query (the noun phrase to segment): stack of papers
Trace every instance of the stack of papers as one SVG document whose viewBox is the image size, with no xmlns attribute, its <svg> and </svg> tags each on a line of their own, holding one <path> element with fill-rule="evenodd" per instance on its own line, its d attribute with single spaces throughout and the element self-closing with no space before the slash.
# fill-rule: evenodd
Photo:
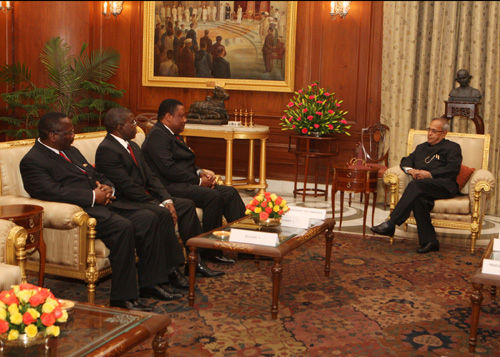
<svg viewBox="0 0 500 357">
<path fill-rule="evenodd" d="M 487 274 L 500 275 L 500 238 L 499 240 L 498 238 L 493 240 L 493 248 L 491 253 L 489 257 L 485 257 L 483 261 L 482 269 L 482 273 Z"/>
</svg>

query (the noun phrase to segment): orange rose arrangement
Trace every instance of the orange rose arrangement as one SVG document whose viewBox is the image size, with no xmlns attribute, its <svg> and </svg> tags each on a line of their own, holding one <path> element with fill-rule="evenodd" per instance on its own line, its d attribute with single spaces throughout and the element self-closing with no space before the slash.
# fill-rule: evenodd
<svg viewBox="0 0 500 357">
<path fill-rule="evenodd" d="M 253 197 L 252 201 L 246 205 L 246 210 L 245 214 L 258 219 L 262 220 L 266 220 L 269 218 L 281 218 L 286 212 L 290 210 L 287 205 L 287 201 L 273 193 L 265 192 L 265 193 Z"/>
<path fill-rule="evenodd" d="M 17 340 L 21 334 L 26 334 L 28 338 L 34 338 L 39 332 L 44 332 L 45 336 L 50 335 L 57 337 L 60 333 L 60 328 L 57 323 L 62 323 L 67 321 L 68 315 L 66 310 L 62 308 L 60 303 L 48 289 L 43 288 L 29 284 L 13 285 L 11 290 L 2 291 L 0 294 L 0 334 L 7 334 L 7 340 Z"/>
</svg>

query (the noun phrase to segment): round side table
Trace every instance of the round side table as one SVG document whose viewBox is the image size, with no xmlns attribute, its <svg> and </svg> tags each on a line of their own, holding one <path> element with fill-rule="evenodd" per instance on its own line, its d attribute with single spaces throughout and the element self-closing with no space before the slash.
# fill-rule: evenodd
<svg viewBox="0 0 500 357">
<path fill-rule="evenodd" d="M 35 251 L 38 251 L 40 256 L 39 279 L 38 285 L 43 287 L 46 253 L 46 246 L 43 237 L 43 207 L 35 205 L 23 204 L 17 204 L 15 205 L 6 205 L 0 206 L 0 219 L 9 220 L 26 229 L 27 233 L 26 250 L 33 250 L 28 254 L 32 255 Z"/>
</svg>

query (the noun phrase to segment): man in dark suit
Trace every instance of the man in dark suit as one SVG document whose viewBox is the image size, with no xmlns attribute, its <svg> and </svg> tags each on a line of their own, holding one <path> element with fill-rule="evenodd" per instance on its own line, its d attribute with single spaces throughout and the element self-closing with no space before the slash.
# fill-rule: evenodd
<svg viewBox="0 0 500 357">
<path fill-rule="evenodd" d="M 34 198 L 77 205 L 83 208 L 89 215 L 97 220 L 96 238 L 101 239 L 110 251 L 109 257 L 113 271 L 110 301 L 111 306 L 144 311 L 152 310 L 140 301 L 138 296 L 166 300 L 182 297 L 182 295 L 168 293 L 161 284 L 168 280 L 167 263 L 177 265 L 183 261 L 176 260 L 166 261 L 165 254 L 168 250 L 167 243 L 160 234 L 158 218 L 150 211 L 141 209 L 123 202 L 111 202 L 114 198 L 112 183 L 103 175 L 96 171 L 76 148 L 71 146 L 74 139 L 74 131 L 71 119 L 62 113 L 47 113 L 39 121 L 39 139 L 21 161 L 20 168 L 25 190 Z M 140 260 L 135 264 L 136 252 Z M 139 288 L 137 288 L 137 275 Z"/>
<path fill-rule="evenodd" d="M 159 218 L 162 234 L 169 243 L 170 253 L 182 256 L 182 249 L 176 237 L 174 224 L 178 223 L 180 235 L 184 243 L 190 238 L 202 234 L 202 228 L 196 213 L 196 207 L 193 201 L 188 199 L 172 197 L 148 166 L 143 156 L 140 148 L 135 142 L 131 141 L 136 135 L 136 122 L 132 113 L 127 108 L 112 108 L 106 114 L 104 123 L 108 133 L 96 151 L 96 169 L 103 173 L 115 185 L 117 202 L 125 202 L 153 212 Z M 169 271 L 169 281 L 172 287 L 189 289 L 189 282 L 176 266 Z M 200 259 L 197 268 L 197 273 L 207 277 L 223 275 L 223 272 L 212 270 L 206 266 L 204 261 Z"/>
<path fill-rule="evenodd" d="M 184 129 L 186 121 L 186 113 L 182 103 L 174 99 L 167 99 L 160 104 L 158 112 L 158 121 L 147 136 L 142 148 L 145 158 L 153 172 L 155 172 L 170 193 L 177 197 L 189 198 L 195 202 L 196 206 L 203 208 L 203 231 L 209 231 L 218 227 L 222 224 L 222 216 L 224 215 L 227 221 L 231 222 L 244 216 L 245 206 L 235 188 L 216 184 L 214 176 L 204 171 L 195 165 L 195 155 L 179 135 Z"/>
<path fill-rule="evenodd" d="M 413 180 L 409 183 L 388 220 L 376 226 L 370 228 L 373 232 L 381 235 L 392 236 L 395 231 L 395 226 L 403 224 L 407 219 L 412 211 L 416 220 L 420 246 L 416 251 L 420 254 L 425 254 L 434 251 L 439 251 L 439 245 L 434 227 L 432 223 L 430 213 L 434 206 L 434 201 L 438 199 L 445 199 L 453 197 L 459 193 L 459 188 L 456 179 L 460 171 L 462 160 L 462 154 L 460 145 L 444 138 L 449 130 L 449 124 L 447 118 L 433 118 L 428 129 L 427 142 L 418 145 L 413 153 L 401 160 L 401 168 L 406 174 L 411 175 Z"/>
</svg>

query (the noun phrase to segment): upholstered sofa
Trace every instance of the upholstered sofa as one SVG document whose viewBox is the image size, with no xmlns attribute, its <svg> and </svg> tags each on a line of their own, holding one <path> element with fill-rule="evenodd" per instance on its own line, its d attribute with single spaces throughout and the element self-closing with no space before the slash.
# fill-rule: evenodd
<svg viewBox="0 0 500 357">
<path fill-rule="evenodd" d="M 26 260 L 26 255 L 25 248 L 27 236 L 26 230 L 12 222 L 7 220 L 0 219 L 0 291 L 7 290 L 13 285 L 16 285 L 22 282 L 26 282 L 25 266 Z"/>
<path fill-rule="evenodd" d="M 495 187 L 495 178 L 488 168 L 488 162 L 490 143 L 490 138 L 489 134 L 484 135 L 480 134 L 454 133 L 449 132 L 445 138 L 458 143 L 462 147 L 463 165 L 460 175 L 465 184 L 461 191 L 462 195 L 448 199 L 436 200 L 435 205 L 431 213 L 432 222 L 435 227 L 439 227 L 466 230 L 471 231 L 470 252 L 474 254 L 476 241 L 480 236 L 485 210 L 485 204 L 487 196 Z M 389 168 L 385 173 L 383 180 L 390 190 L 390 207 L 391 213 L 412 177 L 404 173 L 399 166 Z M 417 145 L 427 141 L 427 131 L 411 129 L 408 135 L 407 155 L 413 152 Z M 416 224 L 415 218 L 411 216 L 405 223 L 405 229 L 408 224 Z M 470 177 L 463 177 L 464 171 L 473 171 L 467 168 L 475 169 Z M 392 236 L 389 241 L 393 244 L 394 240 Z"/>
<path fill-rule="evenodd" d="M 47 247 L 45 273 L 58 276 L 84 280 L 88 286 L 88 299 L 90 303 L 94 303 L 96 283 L 99 279 L 111 273 L 111 268 L 109 258 L 109 251 L 101 240 L 95 238 L 95 232 L 96 221 L 78 206 L 69 204 L 43 201 L 31 198 L 24 188 L 19 166 L 20 161 L 34 144 L 34 139 L 0 143 L 0 205 L 17 204 L 34 204 L 44 207 L 43 224 L 43 236 Z M 91 164 L 94 164 L 95 151 L 107 132 L 96 132 L 90 133 L 76 134 L 73 145 L 78 148 Z M 28 257 L 26 270 L 38 272 L 39 268 L 38 253 Z M 135 141 L 141 146 L 145 138 L 144 133 L 139 127 Z M 201 217 L 201 209 L 197 213 Z"/>
</svg>

